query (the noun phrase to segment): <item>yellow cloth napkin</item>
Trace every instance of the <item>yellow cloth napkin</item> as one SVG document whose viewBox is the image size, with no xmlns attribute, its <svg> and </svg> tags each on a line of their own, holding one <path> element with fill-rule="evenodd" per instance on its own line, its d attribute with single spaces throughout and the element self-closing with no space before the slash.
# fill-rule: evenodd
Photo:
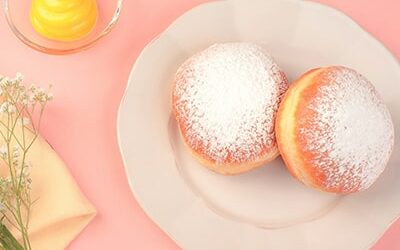
<svg viewBox="0 0 400 250">
<path fill-rule="evenodd" d="M 65 249 L 68 245 L 92 219 L 96 213 L 94 208 L 80 191 L 76 183 L 62 161 L 45 140 L 38 138 L 29 151 L 27 158 L 32 164 L 30 171 L 32 179 L 32 199 L 38 198 L 32 209 L 29 232 L 33 250 L 57 250 Z M 0 174 L 4 172 L 4 166 L 0 166 Z M 11 230 L 14 234 L 16 230 Z"/>
</svg>

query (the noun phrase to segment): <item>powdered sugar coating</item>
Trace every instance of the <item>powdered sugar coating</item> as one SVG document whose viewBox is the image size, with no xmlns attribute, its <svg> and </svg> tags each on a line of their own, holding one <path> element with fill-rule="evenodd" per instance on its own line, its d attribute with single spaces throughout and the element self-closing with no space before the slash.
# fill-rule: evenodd
<svg viewBox="0 0 400 250">
<path fill-rule="evenodd" d="M 336 190 L 342 192 L 351 192 L 364 190 L 371 186 L 383 171 L 389 159 L 394 143 L 394 130 L 390 115 L 388 110 L 370 82 L 364 77 L 355 71 L 344 67 L 332 67 L 325 70 L 317 79 L 321 82 L 314 100 L 308 104 L 307 108 L 315 113 L 312 120 L 299 120 L 300 134 L 306 138 L 306 150 L 314 154 L 309 164 L 315 167 L 321 177 L 323 187 L 328 190 Z"/>
<path fill-rule="evenodd" d="M 255 160 L 276 149 L 276 145 L 274 129 L 274 122 L 279 103 L 288 86 L 286 78 L 272 58 L 264 49 L 257 45 L 248 43 L 225 43 L 214 45 L 188 59 L 177 71 L 173 95 L 173 102 L 175 115 L 187 145 L 208 160 L 217 164 L 238 164 Z"/>
</svg>

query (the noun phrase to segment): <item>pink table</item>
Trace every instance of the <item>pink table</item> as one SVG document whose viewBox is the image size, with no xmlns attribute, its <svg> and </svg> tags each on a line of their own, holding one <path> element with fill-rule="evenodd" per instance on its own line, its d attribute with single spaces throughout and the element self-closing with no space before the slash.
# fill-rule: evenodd
<svg viewBox="0 0 400 250">
<path fill-rule="evenodd" d="M 18 71 L 24 74 L 28 82 L 47 84 L 53 83 L 55 100 L 49 107 L 43 133 L 64 160 L 85 193 L 98 209 L 98 216 L 72 244 L 69 248 L 78 250 L 87 249 L 179 249 L 176 245 L 148 218 L 131 195 L 124 172 L 116 138 L 116 116 L 118 107 L 131 67 L 142 48 L 177 17 L 194 6 L 207 0 L 125 0 L 120 21 L 112 33 L 93 48 L 83 53 L 65 56 L 52 56 L 39 53 L 27 47 L 17 40 L 8 28 L 4 17 L 0 17 L 0 74 L 14 75 Z M 400 1 L 396 0 L 319 0 L 322 2 L 337 8 L 348 14 L 379 39 L 400 59 Z M 400 249 L 400 220 L 391 227 L 377 244 L 375 250 Z"/>
</svg>

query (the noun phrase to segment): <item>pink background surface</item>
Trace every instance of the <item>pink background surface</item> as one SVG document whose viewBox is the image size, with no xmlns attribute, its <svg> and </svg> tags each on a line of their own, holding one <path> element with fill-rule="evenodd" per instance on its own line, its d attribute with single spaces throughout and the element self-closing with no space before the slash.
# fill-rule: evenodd
<svg viewBox="0 0 400 250">
<path fill-rule="evenodd" d="M 83 191 L 98 209 L 98 215 L 93 221 L 70 246 L 69 250 L 96 249 L 179 249 L 176 245 L 147 217 L 132 196 L 129 189 L 117 144 L 116 132 L 116 116 L 119 102 L 124 90 L 130 70 L 137 56 L 145 45 L 172 22 L 177 17 L 194 6 L 207 1 L 203 0 L 125 0 L 120 20 L 118 24 L 111 34 L 90 50 L 77 54 L 65 56 L 51 56 L 37 52 L 23 45 L 9 30 L 4 16 L 0 16 L 0 74 L 13 75 L 18 71 L 24 74 L 28 82 L 46 85 L 52 83 L 55 100 L 49 107 L 43 133 L 64 160 Z M 352 17 L 363 27 L 384 43 L 396 56 L 400 59 L 400 0 L 319 0 L 321 2 L 339 9 Z M 374 250 L 400 249 L 400 221 L 397 221 L 385 234 L 375 246 Z"/>
</svg>

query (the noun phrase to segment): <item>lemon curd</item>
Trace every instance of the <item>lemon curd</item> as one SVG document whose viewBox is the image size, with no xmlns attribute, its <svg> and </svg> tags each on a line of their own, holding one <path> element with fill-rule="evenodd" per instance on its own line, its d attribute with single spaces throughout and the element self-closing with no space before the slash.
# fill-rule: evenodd
<svg viewBox="0 0 400 250">
<path fill-rule="evenodd" d="M 49 39 L 66 42 L 79 40 L 91 32 L 97 22 L 98 12 L 96 0 L 33 0 L 32 3 L 30 13 L 30 20 L 34 29 L 43 36 Z"/>
</svg>

